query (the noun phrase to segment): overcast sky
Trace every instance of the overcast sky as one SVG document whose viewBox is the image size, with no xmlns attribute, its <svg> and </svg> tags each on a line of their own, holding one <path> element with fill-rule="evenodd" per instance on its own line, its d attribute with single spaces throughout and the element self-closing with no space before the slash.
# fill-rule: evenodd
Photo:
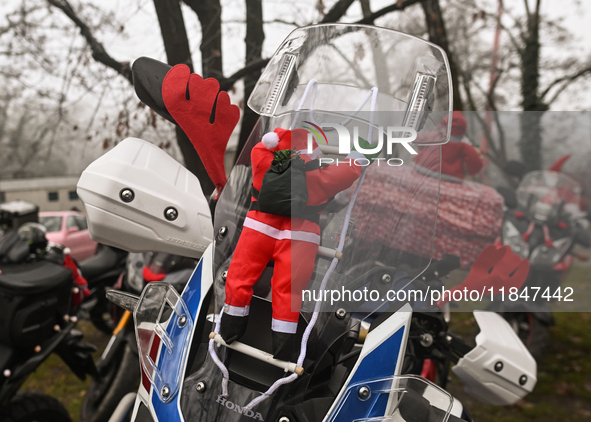
<svg viewBox="0 0 591 422">
<path fill-rule="evenodd" d="M 125 25 L 124 36 L 113 31 L 96 35 L 110 54 L 119 61 L 132 61 L 141 56 L 146 56 L 165 61 L 166 58 L 152 0 L 83 0 L 114 12 L 117 21 Z M 568 43 L 555 43 L 544 40 L 542 47 L 542 59 L 550 59 L 576 55 L 591 58 L 591 0 L 542 0 L 543 14 L 553 20 L 561 19 L 562 23 L 575 38 Z M 244 65 L 245 9 L 244 0 L 221 0 L 223 8 L 223 57 L 224 73 L 227 77 Z M 320 20 L 320 16 L 315 7 L 318 0 L 263 0 L 263 15 L 266 22 L 276 19 L 293 22 L 302 25 Z M 552 106 L 552 110 L 591 110 L 591 83 L 579 83 L 561 96 Z M 199 47 L 201 40 L 200 25 L 194 12 L 183 5 L 185 21 L 196 70 L 200 68 L 200 58 Z M 265 25 L 264 57 L 271 56 L 282 40 L 293 30 L 294 26 L 281 23 L 274 23 Z M 407 22 L 412 15 L 407 11 L 402 13 L 392 13 L 376 22 L 379 26 L 386 20 L 393 25 L 402 21 Z M 90 97 L 72 107 L 90 115 L 96 106 L 96 99 Z M 361 18 L 360 4 L 356 0 L 342 21 L 351 22 Z M 25 0 L 0 0 L 0 25 L 2 25 L 2 15 L 5 10 L 12 10 Z M 511 99 L 509 109 L 518 110 L 520 99 L 518 91 L 509 92 L 505 86 L 505 95 Z M 506 7 L 514 9 L 516 14 L 523 15 L 523 0 L 505 0 Z M 87 160 L 102 151 L 101 146 L 93 144 L 83 151 Z M 371 6 L 374 11 L 391 4 L 394 0 L 371 0 Z M 492 49 L 493 33 L 481 33 Z M 491 13 L 496 10 L 497 0 L 478 0 L 488 2 Z M 414 5 L 409 9 L 422 20 L 420 6 Z M 236 84 L 239 91 L 232 95 L 234 101 L 241 101 L 240 84 Z M 71 40 L 55 40 L 58 44 L 54 47 L 61 48 Z M 324 0 L 326 11 L 334 4 L 335 0 Z M 100 110 L 106 113 L 113 108 L 103 103 Z M 462 0 L 440 0 L 441 5 Z M 178 159 L 178 152 L 173 149 L 170 153 Z M 75 5 L 81 0 L 69 0 Z M 127 90 L 125 83 L 121 80 L 121 85 Z M 502 37 L 507 42 L 507 35 Z"/>
<path fill-rule="evenodd" d="M 103 41 L 109 52 L 120 60 L 128 60 L 144 55 L 164 60 L 165 54 L 156 19 L 152 0 L 94 0 L 114 10 L 121 21 L 125 22 L 129 39 L 124 41 L 114 36 Z M 591 20 L 591 2 L 572 0 L 542 0 L 543 14 L 554 18 L 562 18 L 564 24 L 574 36 L 574 40 L 566 46 L 549 43 L 543 43 L 542 57 L 560 57 L 565 55 L 580 54 L 584 56 L 591 56 L 591 32 L 589 28 Z M 223 59 L 224 73 L 228 75 L 240 68 L 244 62 L 244 1 L 240 0 L 222 0 L 223 7 L 224 37 L 223 41 L 224 53 Z M 316 0 L 301 0 L 297 2 L 282 0 L 263 0 L 265 21 L 281 19 L 302 24 L 319 20 L 319 15 L 315 8 Z M 265 27 L 264 57 L 272 54 L 280 42 L 295 27 L 288 25 L 276 23 Z M 184 16 L 194 59 L 197 63 L 199 59 L 199 46 L 201 39 L 199 23 L 195 15 L 188 7 L 184 6 Z M 356 1 L 343 21 L 351 21 L 360 18 L 360 9 Z M 552 108 L 564 110 L 574 109 L 572 101 L 562 98 Z M 372 10 L 377 10 L 385 5 L 391 4 L 392 0 L 372 0 Z M 578 99 L 576 109 L 588 109 L 591 105 L 591 100 Z M 522 8 L 523 2 L 505 0 L 507 7 Z M 334 2 L 329 0 L 324 2 L 329 7 Z M 493 6 L 497 0 L 488 0 Z"/>
</svg>

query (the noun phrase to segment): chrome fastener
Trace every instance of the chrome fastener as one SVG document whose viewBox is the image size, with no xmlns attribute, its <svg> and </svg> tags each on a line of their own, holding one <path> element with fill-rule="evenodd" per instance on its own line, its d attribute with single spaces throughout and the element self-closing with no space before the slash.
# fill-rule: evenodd
<svg viewBox="0 0 591 422">
<path fill-rule="evenodd" d="M 177 219 L 178 217 L 178 211 L 173 207 L 169 207 L 165 209 L 164 214 L 165 218 L 169 221 L 173 221 Z"/>
<path fill-rule="evenodd" d="M 128 188 L 125 188 L 121 190 L 119 195 L 121 200 L 124 202 L 129 203 L 133 201 L 135 197 L 134 191 Z"/>
</svg>

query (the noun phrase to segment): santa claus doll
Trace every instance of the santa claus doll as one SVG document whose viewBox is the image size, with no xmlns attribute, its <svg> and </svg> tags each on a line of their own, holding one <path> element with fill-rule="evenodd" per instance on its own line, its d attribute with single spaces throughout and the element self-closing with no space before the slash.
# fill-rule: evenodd
<svg viewBox="0 0 591 422">
<path fill-rule="evenodd" d="M 361 174 L 362 165 L 368 165 L 367 159 L 361 153 L 354 151 L 337 165 L 323 166 L 311 158 L 316 156 L 318 147 L 313 141 L 313 152 L 308 151 L 307 131 L 301 129 L 287 130 L 278 128 L 273 132 L 265 134 L 260 142 L 252 149 L 251 158 L 253 177 L 253 195 L 250 209 L 248 213 L 227 274 L 225 290 L 226 295 L 219 333 L 228 345 L 237 340 L 245 333 L 254 285 L 269 262 L 274 260 L 274 270 L 272 278 L 272 334 L 273 354 L 276 359 L 293 360 L 298 349 L 296 334 L 303 289 L 307 286 L 313 273 L 317 251 L 321 238 L 319 216 L 326 205 L 336 194 L 350 187 Z M 291 167 L 288 178 L 274 177 Z M 297 204 L 303 201 L 303 207 Z M 292 199 L 286 201 L 286 196 Z"/>
</svg>

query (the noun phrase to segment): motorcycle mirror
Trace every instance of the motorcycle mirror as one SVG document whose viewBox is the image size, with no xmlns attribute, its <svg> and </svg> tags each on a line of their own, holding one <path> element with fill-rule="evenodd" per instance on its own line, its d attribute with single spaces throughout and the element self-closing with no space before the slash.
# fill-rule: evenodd
<svg viewBox="0 0 591 422">
<path fill-rule="evenodd" d="M 118 306 L 132 313 L 134 312 L 136 308 L 139 301 L 139 296 L 129 293 L 113 289 L 111 289 L 106 291 L 106 298 L 113 303 Z"/>
<path fill-rule="evenodd" d="M 522 163 L 518 161 L 514 160 L 509 160 L 502 169 L 505 173 L 518 179 L 522 179 L 527 172 L 526 166 Z"/>
<path fill-rule="evenodd" d="M 162 96 L 162 83 L 171 66 L 153 59 L 145 57 L 140 57 L 134 62 L 132 66 L 133 84 L 137 95 L 141 101 L 161 116 L 175 124 L 177 124 L 166 108 Z"/>
</svg>

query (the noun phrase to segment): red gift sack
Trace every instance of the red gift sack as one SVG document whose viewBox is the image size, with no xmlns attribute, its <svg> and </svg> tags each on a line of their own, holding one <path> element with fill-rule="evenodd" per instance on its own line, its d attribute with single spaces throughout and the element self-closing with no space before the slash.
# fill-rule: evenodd
<svg viewBox="0 0 591 422">
<path fill-rule="evenodd" d="M 367 176 L 357 199 L 353 214 L 356 232 L 370 242 L 378 242 L 386 246 L 423 257 L 429 257 L 433 251 L 433 259 L 440 260 L 445 253 L 459 256 L 462 268 L 469 268 L 483 249 L 494 242 L 501 229 L 503 214 L 503 199 L 494 189 L 474 182 L 464 181 L 457 183 L 439 180 L 420 173 L 410 166 L 394 168 L 374 165 L 367 170 Z M 435 228 L 435 214 L 437 223 Z"/>
</svg>

